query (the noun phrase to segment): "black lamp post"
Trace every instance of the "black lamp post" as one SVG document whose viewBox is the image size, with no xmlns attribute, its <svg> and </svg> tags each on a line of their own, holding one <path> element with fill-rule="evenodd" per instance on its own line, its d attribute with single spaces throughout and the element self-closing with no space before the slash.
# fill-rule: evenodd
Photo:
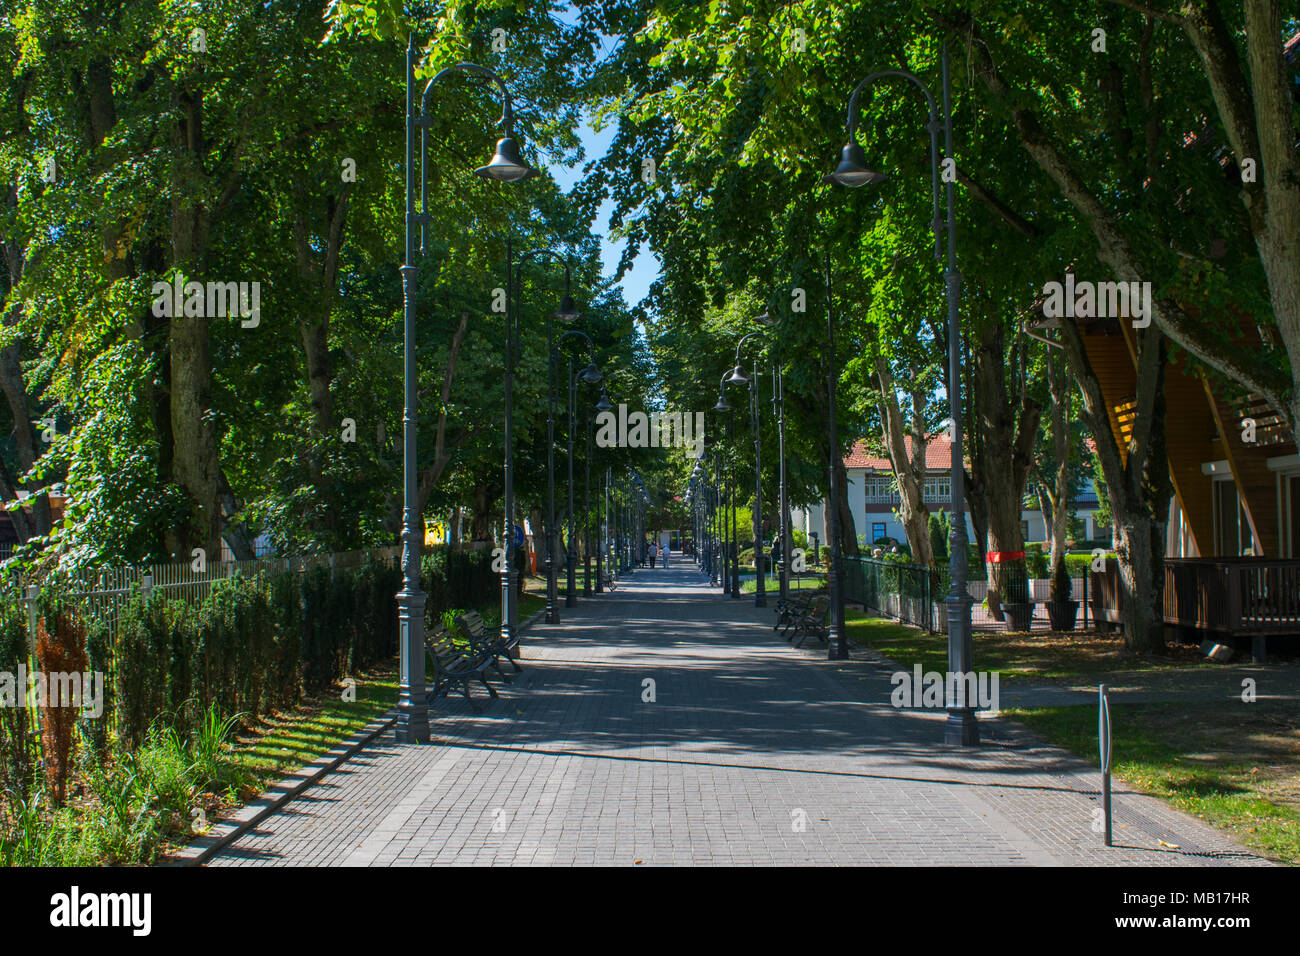
<svg viewBox="0 0 1300 956">
<path fill-rule="evenodd" d="M 773 361 L 773 405 L 778 425 L 779 513 L 779 546 L 781 555 L 779 574 L 780 597 L 783 603 L 789 600 L 789 569 L 791 558 L 791 539 L 787 484 L 782 362 L 778 355 Z M 766 310 L 755 319 L 765 326 L 774 327 L 780 324 L 780 320 L 772 315 L 770 310 Z"/>
<path fill-rule="evenodd" d="M 936 259 L 942 259 L 942 234 L 946 232 L 947 257 L 945 275 L 948 318 L 948 386 L 953 448 L 951 468 L 952 526 L 950 537 L 950 566 L 951 588 L 945 600 L 948 620 L 949 671 L 962 675 L 962 686 L 973 686 L 966 678 L 972 669 L 971 600 L 967 587 L 967 538 L 965 526 L 961 381 L 959 344 L 961 331 L 958 311 L 961 277 L 956 265 L 955 186 L 951 177 L 945 180 L 946 221 L 939 220 L 938 196 L 941 164 L 938 137 L 941 130 L 944 137 L 943 156 L 952 157 L 952 117 L 948 51 L 944 44 L 941 56 L 942 82 L 942 117 L 930 89 L 915 74 L 897 69 L 874 72 L 859 83 L 851 95 L 848 107 L 848 134 L 839 165 L 825 180 L 849 187 L 882 181 L 886 177 L 867 168 L 864 153 L 855 140 L 860 93 L 880 78 L 894 77 L 910 81 L 923 93 L 929 112 L 933 221 Z M 971 701 L 949 701 L 944 742 L 967 747 L 979 744 L 978 722 Z"/>
<path fill-rule="evenodd" d="M 760 424 L 758 411 L 757 382 L 758 361 L 756 356 L 752 376 L 747 375 L 740 363 L 741 350 L 745 342 L 762 333 L 752 332 L 741 337 L 736 346 L 735 366 L 725 379 L 728 384 L 748 384 L 752 427 L 755 453 L 755 501 L 752 516 L 756 574 L 755 607 L 766 607 L 765 576 L 762 536 L 762 510 L 761 447 Z"/>
<path fill-rule="evenodd" d="M 589 412 L 585 415 L 586 435 L 584 510 L 583 534 L 584 540 L 584 593 L 591 593 L 593 589 L 592 576 L 592 554 L 594 537 L 591 530 L 592 517 L 590 495 L 590 485 L 592 442 L 592 420 Z M 596 593 L 603 593 L 603 583 L 601 579 L 602 565 L 599 548 L 596 548 L 596 578 L 594 589 Z M 598 412 L 608 411 L 611 407 L 606 390 L 602 388 L 600 397 L 595 407 Z"/>
<path fill-rule="evenodd" d="M 789 600 L 789 572 L 791 560 L 791 538 L 787 483 L 785 444 L 785 427 L 783 385 L 783 370 L 779 359 L 773 362 L 773 403 L 778 425 L 779 491 L 779 543 L 781 558 L 779 577 L 780 598 L 783 603 Z"/>
<path fill-rule="evenodd" d="M 569 325 L 582 317 L 571 295 L 571 272 L 568 260 L 550 249 L 534 249 L 523 253 L 517 261 L 515 271 L 516 303 L 522 286 L 522 268 L 529 259 L 563 261 L 565 269 L 565 293 L 557 310 L 547 316 L 548 389 L 547 444 L 547 473 L 548 485 L 547 518 L 544 536 L 546 544 L 545 564 L 547 580 L 547 598 L 545 622 L 549 624 L 559 623 L 558 600 L 558 585 L 556 576 L 555 555 L 557 548 L 554 506 L 554 429 L 555 377 L 553 320 L 557 319 Z M 507 514 L 513 514 L 513 482 L 507 479 Z M 510 622 L 512 630 L 516 625 L 513 599 L 510 603 Z"/>
<path fill-rule="evenodd" d="M 589 354 L 589 364 L 575 376 L 572 370 L 572 359 L 569 360 L 568 381 L 568 419 L 567 442 L 568 488 L 568 530 L 566 548 L 566 588 L 565 607 L 576 606 L 576 575 L 574 545 L 575 502 L 574 485 L 574 438 L 576 411 L 576 395 L 578 380 L 593 386 L 599 384 L 603 377 L 594 361 L 594 344 L 587 334 L 578 330 L 571 330 L 562 334 L 555 342 L 555 348 L 559 348 L 566 338 L 573 336 L 581 337 L 587 342 Z M 554 365 L 554 352 L 550 362 Z"/>
<path fill-rule="evenodd" d="M 415 225 L 420 226 L 420 253 L 426 252 L 425 227 L 432 222 L 427 203 L 427 135 L 431 120 L 429 105 L 433 88 L 453 73 L 462 72 L 486 78 L 499 88 L 503 102 L 502 124 L 505 134 L 488 164 L 475 170 L 477 176 L 502 182 L 520 181 L 537 173 L 521 156 L 513 135 L 513 113 L 509 90 L 494 72 L 471 63 L 459 63 L 438 73 L 426 85 L 417 108 L 415 97 L 415 40 L 410 34 L 406 54 L 406 147 L 405 260 L 401 267 L 404 307 L 403 328 L 404 346 L 403 489 L 402 565 L 403 587 L 396 595 L 399 613 L 400 678 L 395 737 L 399 742 L 427 743 L 430 736 L 425 668 L 424 619 L 426 596 L 420 584 L 421 524 L 418 508 L 417 418 L 416 307 Z M 414 170 L 417 128 L 419 132 L 420 200 L 417 212 Z"/>
<path fill-rule="evenodd" d="M 723 594 L 729 593 L 734 599 L 739 597 L 738 547 L 735 504 L 735 478 L 726 449 L 719 447 L 720 462 L 725 460 L 725 470 L 722 474 L 724 506 L 723 515 L 724 537 L 724 555 L 722 579 Z M 726 400 L 723 385 L 731 371 L 721 376 L 718 400 L 714 407 L 715 411 L 728 414 L 727 435 L 727 445 L 731 443 L 734 433 L 734 410 Z"/>
<path fill-rule="evenodd" d="M 839 502 L 838 474 L 841 450 L 838 435 L 836 413 L 836 390 L 839 374 L 836 359 L 835 322 L 832 277 L 828 250 L 825 255 L 828 341 L 828 436 L 830 445 L 829 466 L 830 521 L 828 526 L 831 554 L 831 566 L 828 576 L 829 606 L 828 660 L 845 660 L 850 657 L 847 640 L 844 609 L 842 545 L 838 506 Z"/>
<path fill-rule="evenodd" d="M 605 477 L 604 510 L 601 532 L 601 540 L 597 558 L 598 591 L 603 592 L 603 566 L 608 566 L 611 577 L 614 573 L 614 568 L 609 562 L 609 546 L 611 530 L 610 497 L 610 474 L 611 470 L 607 468 Z"/>
</svg>

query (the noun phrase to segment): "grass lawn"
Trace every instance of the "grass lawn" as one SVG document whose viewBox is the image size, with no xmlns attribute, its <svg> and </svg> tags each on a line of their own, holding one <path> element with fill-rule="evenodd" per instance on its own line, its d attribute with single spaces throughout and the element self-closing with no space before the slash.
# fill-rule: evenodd
<svg viewBox="0 0 1300 956">
<path fill-rule="evenodd" d="M 806 575 L 790 577 L 789 586 L 791 590 L 814 590 L 826 588 L 826 580 L 824 576 Z M 765 576 L 765 589 L 768 594 L 779 593 L 780 585 L 779 575 Z M 754 593 L 757 588 L 757 583 L 756 579 L 741 580 L 741 592 Z"/>
<path fill-rule="evenodd" d="M 1125 649 L 1122 637 L 1088 632 L 1068 633 L 981 633 L 974 634 L 974 654 L 980 670 L 998 671 L 1001 680 L 1080 678 L 1093 674 L 1127 671 L 1151 672 L 1215 666 L 1206 662 L 1197 647 L 1173 644 L 1165 656 L 1135 655 Z M 941 633 L 929 634 L 920 629 L 888 620 L 870 617 L 859 611 L 847 610 L 846 619 L 850 638 L 888 656 L 908 669 L 920 662 L 924 670 L 947 671 L 947 636 Z"/>
<path fill-rule="evenodd" d="M 1300 702 L 1261 700 L 1248 704 L 1229 701 L 1197 706 L 1182 703 L 1112 704 L 1113 773 L 1137 790 L 1164 798 L 1174 806 L 1226 832 L 1252 850 L 1280 862 L 1300 867 Z M 1088 706 L 1003 711 L 1004 716 L 1023 722 L 1054 743 L 1098 765 L 1096 710 Z"/>
<path fill-rule="evenodd" d="M 1261 699 L 1249 704 L 1233 701 L 1112 704 L 1114 774 L 1134 789 L 1157 796 L 1221 829 L 1255 852 L 1292 865 L 1300 865 L 1300 702 Z M 1171 647 L 1168 657 L 1130 655 L 1120 638 L 1090 634 L 993 634 L 976 634 L 975 653 L 979 668 L 1000 672 L 1000 679 L 1088 679 L 1089 675 L 1142 672 L 1154 679 L 1180 669 L 1210 668 L 1195 647 Z M 926 671 L 947 671 L 947 637 L 850 610 L 846 614 L 850 638 L 887 656 L 907 669 L 919 662 Z M 1051 742 L 1097 765 L 1097 715 L 1094 706 L 1006 709 L 1002 716 L 1027 724 Z"/>
<path fill-rule="evenodd" d="M 395 660 L 374 668 L 370 673 L 355 678 L 355 701 L 344 700 L 342 686 L 304 700 L 294 711 L 264 719 L 237 738 L 232 749 L 233 760 L 256 777 L 262 788 L 325 753 L 335 745 L 396 706 L 399 679 Z"/>
</svg>

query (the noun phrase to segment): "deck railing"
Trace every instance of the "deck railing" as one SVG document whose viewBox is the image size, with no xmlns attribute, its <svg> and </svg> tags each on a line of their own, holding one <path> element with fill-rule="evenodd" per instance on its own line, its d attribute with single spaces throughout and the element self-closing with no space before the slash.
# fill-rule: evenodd
<svg viewBox="0 0 1300 956">
<path fill-rule="evenodd" d="M 1166 624 L 1230 634 L 1300 634 L 1300 559 L 1281 559 L 1216 557 L 1166 559 L 1163 598 L 1163 616 Z M 1123 620 L 1123 600 L 1117 564 L 1110 562 L 1104 572 L 1093 572 L 1094 592 L 1100 610 L 1104 610 L 1111 621 Z"/>
</svg>

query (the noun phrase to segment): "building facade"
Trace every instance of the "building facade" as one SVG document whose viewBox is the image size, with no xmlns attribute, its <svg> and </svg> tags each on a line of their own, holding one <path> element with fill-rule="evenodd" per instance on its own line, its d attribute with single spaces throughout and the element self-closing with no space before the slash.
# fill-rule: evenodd
<svg viewBox="0 0 1300 956">
<path fill-rule="evenodd" d="M 900 496 L 889 460 L 869 453 L 865 441 L 857 441 L 844 461 L 849 505 L 853 516 L 859 546 L 865 549 L 884 538 L 903 543 L 907 538 L 897 512 Z M 926 447 L 926 472 L 923 484 L 923 501 L 933 514 L 951 511 L 951 474 L 952 442 L 947 434 L 932 436 Z M 1110 528 L 1097 522 L 1098 499 L 1090 482 L 1074 502 L 1074 514 L 1082 525 L 1080 538 L 1110 540 Z M 815 533 L 822 544 L 826 543 L 824 502 L 807 509 L 792 509 L 792 526 L 811 536 Z M 1044 542 L 1048 538 L 1047 525 L 1039 507 L 1027 505 L 1022 511 L 1022 531 L 1026 542 Z M 967 510 L 966 519 L 968 540 L 974 541 L 974 529 Z M 908 438 L 907 448 L 910 455 L 911 444 Z"/>
</svg>

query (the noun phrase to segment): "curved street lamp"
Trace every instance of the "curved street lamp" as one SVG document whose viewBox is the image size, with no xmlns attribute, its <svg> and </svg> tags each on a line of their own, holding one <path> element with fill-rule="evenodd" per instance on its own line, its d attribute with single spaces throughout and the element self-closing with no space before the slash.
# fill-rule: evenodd
<svg viewBox="0 0 1300 956">
<path fill-rule="evenodd" d="M 568 533 L 565 551 L 567 572 L 565 606 L 572 607 L 576 605 L 576 576 L 574 546 L 575 522 L 574 457 L 574 434 L 576 426 L 576 395 L 579 381 L 591 386 L 599 385 L 604 377 L 595 364 L 595 345 L 587 334 L 579 330 L 570 330 L 563 333 L 555 342 L 555 348 L 559 348 L 566 338 L 573 336 L 584 338 L 588 346 L 589 361 L 587 366 L 575 373 L 572 367 L 572 356 L 569 357 L 568 380 L 568 422 L 567 437 L 568 491 Z M 590 429 L 588 429 L 587 468 L 589 486 Z M 589 575 L 585 577 L 585 585 L 589 587 Z"/>
<path fill-rule="evenodd" d="M 722 570 L 722 582 L 723 592 L 734 598 L 739 598 L 738 535 L 736 524 L 735 481 L 734 469 L 728 469 L 728 477 L 722 477 L 724 509 L 723 514 L 724 538 L 724 556 Z M 727 443 L 731 442 L 734 436 L 734 410 L 725 397 L 724 386 L 729 378 L 737 370 L 733 368 L 720 377 L 718 400 L 714 407 L 714 411 L 728 413 L 727 434 Z M 726 503 L 729 503 L 731 517 L 729 530 L 726 514 Z M 724 453 L 720 446 L 717 451 L 721 457 Z"/>
<path fill-rule="evenodd" d="M 762 335 L 762 332 L 750 332 L 741 337 L 735 348 L 735 366 L 725 379 L 728 384 L 748 384 L 752 427 L 755 453 L 755 501 L 752 516 L 754 539 L 756 582 L 754 606 L 766 607 L 765 575 L 762 536 L 762 511 L 761 444 L 757 392 L 757 356 L 754 363 L 753 377 L 747 375 L 740 361 L 742 348 L 749 339 Z"/>
<path fill-rule="evenodd" d="M 515 311 L 517 324 L 523 265 L 530 260 L 563 262 L 565 270 L 565 293 L 556 311 L 547 315 L 548 389 L 547 428 L 548 494 L 547 521 L 544 536 L 546 543 L 547 600 L 545 622 L 549 624 L 560 623 L 557 605 L 558 589 L 554 556 L 556 548 L 556 534 L 554 508 L 554 430 L 555 380 L 553 321 L 557 319 L 569 325 L 582 317 L 571 295 L 571 269 L 567 258 L 549 249 L 539 248 L 524 252 L 514 263 Z M 509 620 L 509 627 L 503 622 L 502 633 L 503 639 L 509 638 L 517 626 L 517 608 L 513 591 L 508 582 L 509 546 L 507 552 L 507 568 L 503 573 L 503 621 Z M 513 503 L 512 447 L 508 438 L 506 473 L 506 522 L 508 536 L 513 532 Z M 506 396 L 507 420 L 509 424 L 512 401 L 513 364 L 508 371 Z M 510 430 L 507 423 L 507 436 Z"/>
<path fill-rule="evenodd" d="M 946 233 L 947 257 L 945 275 L 948 321 L 948 390 L 952 427 L 950 569 L 951 588 L 945 600 L 948 623 L 949 671 L 963 676 L 962 686 L 971 686 L 965 679 L 972 669 L 971 608 L 972 600 L 967 587 L 967 537 L 965 523 L 961 381 L 960 370 L 960 319 L 957 311 L 962 277 L 956 266 L 955 187 L 950 178 L 945 181 L 946 220 L 940 221 L 938 199 L 941 162 L 938 139 L 940 131 L 944 136 L 943 156 L 953 156 L 951 97 L 948 50 L 944 43 L 941 54 L 942 86 L 942 117 L 930 90 L 918 76 L 904 70 L 883 70 L 865 77 L 852 92 L 848 105 L 847 140 L 837 169 L 825 177 L 825 181 L 851 187 L 880 182 L 886 177 L 867 168 L 865 154 L 855 140 L 859 99 L 862 93 L 880 78 L 899 78 L 914 84 L 922 93 L 928 106 L 931 162 L 931 185 L 936 259 L 942 259 L 942 235 Z M 944 743 L 975 747 L 979 742 L 978 721 L 970 701 L 949 701 Z"/>
<path fill-rule="evenodd" d="M 406 179 L 404 263 L 400 268 L 403 290 L 403 377 L 404 381 L 403 458 L 402 588 L 397 594 L 399 624 L 400 684 L 394 735 L 399 742 L 424 743 L 429 741 L 428 690 L 425 675 L 424 619 L 426 599 L 420 580 L 420 559 L 422 551 L 418 497 L 417 428 L 416 299 L 415 226 L 419 226 L 421 254 L 426 251 L 426 227 L 433 221 L 427 206 L 428 132 L 431 122 L 429 107 L 433 88 L 456 72 L 486 78 L 499 89 L 504 106 L 500 124 L 505 130 L 489 163 L 475 170 L 476 175 L 499 182 L 515 182 L 536 175 L 536 171 L 523 159 L 513 135 L 513 112 L 510 94 L 503 80 L 492 71 L 465 61 L 440 71 L 426 84 L 417 109 L 415 97 L 416 49 L 410 33 L 406 55 L 406 112 L 405 163 Z M 417 128 L 419 132 L 420 196 L 417 211 L 414 174 Z"/>
</svg>

